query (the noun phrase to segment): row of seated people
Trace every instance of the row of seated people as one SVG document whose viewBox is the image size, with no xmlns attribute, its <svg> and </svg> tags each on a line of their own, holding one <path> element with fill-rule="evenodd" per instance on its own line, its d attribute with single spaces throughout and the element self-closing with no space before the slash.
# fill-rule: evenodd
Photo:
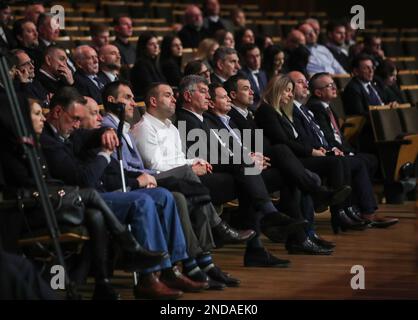
<svg viewBox="0 0 418 320">
<path fill-rule="evenodd" d="M 134 128 L 131 136 L 125 131 L 123 135 L 124 164 L 129 186 L 135 188 L 143 186 L 156 187 L 159 174 L 200 181 L 196 176 L 204 176 L 211 171 L 230 174 L 243 193 L 238 192 L 245 227 L 255 229 L 257 236 L 248 230 L 240 233 L 230 229 L 219 221 L 213 208 L 207 208 L 206 215 L 209 225 L 218 229 L 228 230 L 229 240 L 248 240 L 244 262 L 245 266 L 287 266 L 289 262 L 275 258 L 264 249 L 259 238 L 260 230 L 274 229 L 276 233 L 290 233 L 285 245 L 290 253 L 330 254 L 333 245 L 317 236 L 313 228 L 313 203 L 307 194 L 311 194 L 317 203 L 331 204 L 332 222 L 335 233 L 341 228 L 365 229 L 366 225 L 384 227 L 394 224 L 397 220 L 387 220 L 374 215 L 377 206 L 374 200 L 367 165 L 374 162 L 340 146 L 331 148 L 325 144 L 310 148 L 309 144 L 300 146 L 276 132 L 271 136 L 270 130 L 277 130 L 279 126 L 270 127 L 267 120 L 260 121 L 259 125 L 264 128 L 271 145 L 267 147 L 269 158 L 256 153 L 250 157 L 264 173 L 260 175 L 244 175 L 246 167 L 239 163 L 226 165 L 211 164 L 203 159 L 187 159 L 181 151 L 181 142 L 175 128 L 168 120 L 175 112 L 175 100 L 172 90 L 168 85 L 158 84 L 148 90 L 146 101 L 147 111 L 143 121 Z M 115 181 L 115 168 L 109 155 L 115 156 L 113 149 L 118 142 L 112 130 L 95 131 L 97 140 L 99 131 L 103 135 L 105 144 L 95 152 L 87 153 L 78 137 L 87 133 L 77 130 L 83 118 L 83 126 L 90 128 L 98 126 L 100 121 L 97 104 L 91 98 L 87 104 L 74 89 L 66 88 L 54 95 L 51 102 L 47 128 L 41 136 L 41 144 L 53 177 L 62 179 L 69 184 L 76 184 L 87 187 L 111 188 L 105 191 L 120 189 L 120 181 Z M 232 110 L 229 94 L 233 100 L 246 114 L 253 101 L 253 92 L 247 78 L 233 76 L 225 86 L 229 93 L 219 84 L 212 84 L 209 91 L 206 80 L 198 76 L 189 76 L 184 79 L 180 88 L 180 100 L 183 108 L 179 109 L 178 120 L 185 120 L 189 128 L 200 127 L 205 134 L 211 135 L 214 129 L 224 128 L 232 130 L 226 114 Z M 118 126 L 117 104 L 124 104 L 128 118 L 132 116 L 135 103 L 129 84 L 116 81 L 106 86 L 103 96 L 108 113 L 103 124 L 114 128 Z M 208 252 L 201 257 L 184 262 L 184 272 L 191 277 L 195 275 L 197 263 L 210 274 L 215 270 L 214 278 L 228 285 L 235 286 L 239 283 L 212 265 Z M 285 97 L 284 90 L 291 99 L 293 89 L 291 80 L 285 88 L 279 85 L 285 77 L 271 79 L 271 96 L 265 94 L 265 101 L 281 106 L 276 113 L 291 123 L 283 110 L 289 101 L 284 98 L 282 104 L 276 100 Z M 177 298 L 181 293 L 164 290 L 155 293 L 155 279 L 152 268 L 136 290 L 137 296 L 160 297 L 164 295 Z M 283 211 L 294 218 L 284 218 L 271 203 L 267 190 L 281 188 Z M 236 150 L 228 146 L 229 141 L 219 140 L 220 156 L 226 151 L 232 162 Z M 324 176 L 335 191 L 330 191 L 319 186 L 317 177 L 312 171 Z M 111 209 L 125 222 L 126 212 L 114 204 L 114 198 L 110 197 Z M 357 213 L 350 200 L 346 200 L 350 189 L 349 184 L 356 190 L 354 203 L 361 209 Z M 40 106 L 35 104 L 37 119 L 38 134 L 42 131 L 43 123 Z M 295 198 L 295 188 L 302 189 L 305 207 L 300 209 L 300 200 Z M 257 146 L 244 147 L 241 140 L 240 154 L 244 157 Z M 336 90 L 333 82 L 313 90 Z M 183 283 L 181 289 L 195 291 L 204 288 L 207 284 L 191 288 Z M 311 221 L 306 229 L 296 228 L 303 225 L 302 216 Z M 306 96 L 306 78 L 294 83 L 301 84 Z M 337 157 L 322 157 L 326 150 L 332 151 Z M 319 74 L 318 79 L 331 79 L 328 74 Z M 285 185 L 279 175 L 290 175 Z M 199 239 L 202 235 L 202 229 L 195 230 Z M 255 115 L 262 115 L 265 108 L 260 108 Z M 167 252 L 167 247 L 151 248 Z M 106 170 L 111 172 L 104 179 L 102 173 Z M 239 135 L 232 133 L 233 140 L 239 140 Z M 271 114 L 266 117 L 271 120 L 275 119 Z M 212 112 L 203 114 L 209 107 Z M 215 133 L 216 140 L 223 138 Z M 262 170 L 272 166 L 274 170 Z M 338 143 L 328 138 L 331 144 Z M 145 232 L 146 226 L 142 226 L 141 231 Z M 171 272 L 163 278 L 173 276 Z M 168 284 L 178 286 L 165 279 Z M 140 236 L 134 232 L 139 242 Z M 313 170 L 306 172 L 304 167 Z M 241 100 L 236 98 L 239 92 Z M 298 139 L 298 133 L 292 137 Z M 142 162 L 140 154 L 145 158 Z"/>
</svg>

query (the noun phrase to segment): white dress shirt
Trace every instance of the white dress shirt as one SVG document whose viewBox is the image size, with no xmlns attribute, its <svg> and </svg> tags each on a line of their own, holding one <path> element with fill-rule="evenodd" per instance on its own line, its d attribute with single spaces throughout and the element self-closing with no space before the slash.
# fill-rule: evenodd
<svg viewBox="0 0 418 320">
<path fill-rule="evenodd" d="M 132 134 L 134 136 L 135 142 L 144 162 L 145 167 L 163 172 L 184 165 L 192 165 L 198 159 L 187 159 L 182 149 L 182 145 L 178 129 L 168 119 L 163 122 L 150 114 L 146 112 L 140 122 L 133 127 Z"/>
</svg>

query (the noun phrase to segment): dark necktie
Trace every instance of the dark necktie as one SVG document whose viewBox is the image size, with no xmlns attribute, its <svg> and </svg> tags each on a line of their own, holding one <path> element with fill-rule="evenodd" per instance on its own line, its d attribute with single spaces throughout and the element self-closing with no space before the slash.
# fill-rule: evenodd
<svg viewBox="0 0 418 320">
<path fill-rule="evenodd" d="M 312 130 L 319 140 L 321 144 L 324 148 L 328 148 L 330 146 L 329 145 L 322 131 L 318 125 L 316 124 L 314 120 L 309 113 L 309 110 L 306 108 L 307 107 L 302 105 L 301 108 L 301 112 L 305 115 Z"/>
<path fill-rule="evenodd" d="M 97 86 L 99 90 L 103 89 L 104 85 L 97 76 L 94 76 L 93 79 L 96 83 L 96 87 Z"/>
<path fill-rule="evenodd" d="M 375 90 L 370 83 L 369 85 L 368 83 L 367 87 L 369 91 L 368 95 L 368 99 L 369 105 L 382 105 L 382 101 Z"/>
</svg>

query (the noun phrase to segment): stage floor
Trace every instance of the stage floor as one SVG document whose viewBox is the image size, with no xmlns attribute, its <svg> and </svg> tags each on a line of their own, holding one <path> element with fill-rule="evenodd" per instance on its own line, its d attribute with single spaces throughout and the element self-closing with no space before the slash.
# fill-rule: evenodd
<svg viewBox="0 0 418 320">
<path fill-rule="evenodd" d="M 200 300 L 216 300 L 221 299 L 242 300 L 253 299 L 257 300 L 286 299 L 418 299 L 418 269 L 417 250 L 418 246 L 417 222 L 414 202 L 409 202 L 402 206 L 390 205 L 381 205 L 379 211 L 387 215 L 400 218 L 400 223 L 387 229 L 369 229 L 365 231 L 352 231 L 334 235 L 331 230 L 328 213 L 317 215 L 317 232 L 325 238 L 336 242 L 337 246 L 333 255 L 325 256 L 288 255 L 283 244 L 275 244 L 264 238 L 265 246 L 279 257 L 291 260 L 290 268 L 282 269 L 244 268 L 243 263 L 244 245 L 230 246 L 214 251 L 214 260 L 222 269 L 241 279 L 242 285 L 238 288 L 228 288 L 223 291 L 207 291 L 193 294 L 187 293 L 181 299 Z M 133 299 L 132 286 L 132 275 L 116 271 L 113 279 L 113 283 L 124 299 Z M 350 284 L 352 278 L 356 275 L 349 272 L 354 265 L 364 266 L 364 290 L 353 290 Z M 83 286 L 82 291 L 86 298 L 91 295 L 92 285 Z"/>
</svg>

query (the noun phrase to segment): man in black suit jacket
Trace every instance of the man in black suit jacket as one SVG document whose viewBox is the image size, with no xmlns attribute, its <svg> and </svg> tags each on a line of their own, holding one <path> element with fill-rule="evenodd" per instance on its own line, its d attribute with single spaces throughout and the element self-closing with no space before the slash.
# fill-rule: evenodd
<svg viewBox="0 0 418 320">
<path fill-rule="evenodd" d="M 271 226 L 282 225 L 293 230 L 299 225 L 299 221 L 284 217 L 283 214 L 279 214 L 271 201 L 267 190 L 263 180 L 259 174 L 253 175 L 245 175 L 246 167 L 241 161 L 235 165 L 232 161 L 233 159 L 233 153 L 245 153 L 241 147 L 235 148 L 231 147 L 228 141 L 224 142 L 221 138 L 221 133 L 213 129 L 219 129 L 215 123 L 211 122 L 210 114 L 203 116 L 204 111 L 208 110 L 209 96 L 207 80 L 199 76 L 191 75 L 184 78 L 181 83 L 179 88 L 182 107 L 177 114 L 177 118 L 178 122 L 182 121 L 186 123 L 186 133 L 193 129 L 200 129 L 206 136 L 209 153 L 197 155 L 202 158 L 207 157 L 213 152 L 218 153 L 217 159 L 224 157 L 229 160 L 226 164 L 212 163 L 214 172 L 223 172 L 231 174 L 234 178 L 235 183 L 239 186 L 239 198 L 240 206 L 244 210 L 253 207 L 262 214 L 263 218 L 258 222 L 259 218 L 251 216 L 250 212 L 246 212 L 244 223 L 252 226 L 253 229 L 260 233 L 260 226 L 264 227 Z M 258 266 L 263 267 L 286 266 L 289 262 L 278 259 L 265 250 L 260 241 L 258 236 L 247 243 L 247 248 L 244 260 L 244 266 Z M 215 143 L 215 149 L 209 147 L 211 138 Z M 235 146 L 238 142 L 234 142 Z"/>
<path fill-rule="evenodd" d="M 0 47 L 3 47 L 10 50 L 15 48 L 17 45 L 16 40 L 14 37 L 13 33 L 8 26 L 10 22 L 12 19 L 12 12 L 10 7 L 8 3 L 7 3 L 3 1 L 1 2 L 0 3 Z"/>
<path fill-rule="evenodd" d="M 81 46 L 77 47 L 74 54 L 74 58 L 77 65 L 78 69 L 74 75 L 75 86 L 82 95 L 92 97 L 98 104 L 102 104 L 102 99 L 101 92 L 105 85 L 102 81 L 98 76 L 99 70 L 99 63 L 97 54 L 95 50 L 91 47 L 86 45 Z"/>
<path fill-rule="evenodd" d="M 339 128 L 335 115 L 330 106 L 330 102 L 337 97 L 336 86 L 330 74 L 326 73 L 318 73 L 311 78 L 310 83 L 310 90 L 312 95 L 307 104 L 307 108 L 312 111 L 315 117 L 315 121 L 323 132 L 328 145 L 328 150 L 332 150 L 335 155 L 342 158 L 346 168 L 345 172 L 349 171 L 351 175 L 353 190 L 357 198 L 357 203 L 361 211 L 362 217 L 366 220 L 372 222 L 372 226 L 381 227 L 386 227 L 397 222 L 397 219 L 388 219 L 378 216 L 375 212 L 377 208 L 377 204 L 374 197 L 371 179 L 373 176 L 377 166 L 377 161 L 373 155 L 358 153 L 346 142 Z"/>
<path fill-rule="evenodd" d="M 205 17 L 203 21 L 203 25 L 208 31 L 208 37 L 214 37 L 217 30 L 226 30 L 232 32 L 233 30 L 233 26 L 231 21 L 220 17 L 220 12 L 221 8 L 218 0 L 206 0 L 204 3 L 204 7 Z"/>
<path fill-rule="evenodd" d="M 55 93 L 61 88 L 65 86 L 74 86 L 74 80 L 73 75 L 67 64 L 67 56 L 64 49 L 56 46 L 51 46 L 46 49 L 43 63 L 39 71 L 36 75 L 36 78 L 49 93 Z"/>
<path fill-rule="evenodd" d="M 277 168 L 284 177 L 289 181 L 288 185 L 294 185 L 302 191 L 301 195 L 303 203 L 302 210 L 304 216 L 310 223 L 307 233 L 310 239 L 299 248 L 302 252 L 311 253 L 321 252 L 322 245 L 326 249 L 332 248 L 333 244 L 321 239 L 315 232 L 313 227 L 314 223 L 314 210 L 311 197 L 307 193 L 316 197 L 318 203 L 319 201 L 324 208 L 317 211 L 325 210 L 328 205 L 343 201 L 349 194 L 349 188 L 344 188 L 336 192 L 332 192 L 320 186 L 320 180 L 318 176 L 312 172 L 308 173 L 301 163 L 287 146 L 283 144 L 270 145 L 267 139 L 263 139 L 264 152 L 271 160 L 272 167 Z M 252 106 L 253 98 L 253 93 L 248 79 L 241 75 L 237 75 L 230 78 L 224 85 L 232 101 L 232 107 L 228 114 L 233 122 L 239 129 L 242 137 L 244 137 L 244 131 L 250 132 L 252 137 L 251 142 L 251 146 L 247 145 L 250 150 L 254 151 L 255 137 L 256 125 L 249 107 Z M 289 202 L 284 193 L 283 195 L 284 200 Z M 246 144 L 244 140 L 242 138 L 243 144 Z M 314 245 L 317 244 L 319 248 Z"/>
<path fill-rule="evenodd" d="M 214 71 L 211 75 L 211 83 L 218 83 L 222 84 L 232 76 L 238 73 L 241 68 L 239 61 L 237 50 L 230 48 L 225 47 L 221 47 L 216 50 L 213 58 L 214 66 Z"/>
<path fill-rule="evenodd" d="M 254 101 L 251 110 L 255 111 L 258 106 L 264 90 L 267 85 L 267 77 L 265 72 L 261 69 L 261 53 L 259 48 L 254 44 L 248 44 L 243 46 L 240 53 L 243 58 L 245 63 L 245 67 L 241 71 L 248 79 L 250 81 L 251 87 L 254 93 Z"/>
<path fill-rule="evenodd" d="M 107 44 L 109 45 L 104 45 L 99 49 L 98 54 L 99 61 L 100 65 L 100 70 L 98 75 L 101 81 L 105 84 L 115 81 L 119 78 L 120 70 L 122 66 L 121 61 L 121 57 L 119 49 L 115 45 Z"/>
</svg>

